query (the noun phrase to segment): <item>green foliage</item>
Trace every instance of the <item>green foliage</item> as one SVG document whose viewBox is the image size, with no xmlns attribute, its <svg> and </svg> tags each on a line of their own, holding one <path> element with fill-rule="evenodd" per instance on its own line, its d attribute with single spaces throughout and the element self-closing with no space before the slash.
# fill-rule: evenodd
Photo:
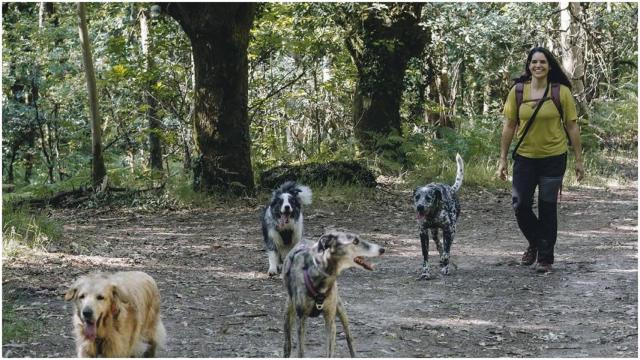
<svg viewBox="0 0 640 360">
<path fill-rule="evenodd" d="M 196 192 L 193 188 L 192 176 L 181 174 L 180 175 L 172 177 L 167 184 L 167 193 L 176 203 L 179 207 L 190 208 L 210 208 L 217 205 L 222 201 L 216 194 Z"/>
<path fill-rule="evenodd" d="M 583 165 L 585 169 L 585 178 L 581 183 L 582 185 L 597 186 L 615 186 L 623 184 L 629 184 L 637 180 L 638 176 L 638 167 L 637 150 L 611 149 L 603 149 L 605 150 L 587 151 L 583 156 Z M 575 159 L 571 151 L 567 165 L 567 170 L 565 174 L 565 185 L 578 185 L 575 173 Z"/>
<path fill-rule="evenodd" d="M 333 185 L 315 186 L 313 187 L 314 197 L 314 205 L 311 206 L 321 207 L 325 204 L 333 208 L 337 205 L 342 206 L 347 210 L 352 203 L 356 203 L 365 199 L 371 199 L 375 197 L 376 190 L 372 188 L 363 187 L 355 185 Z"/>
<path fill-rule="evenodd" d="M 25 153 L 34 154 L 34 174 L 29 180 L 33 183 L 60 181 L 57 175 L 58 169 L 73 177 L 81 177 L 91 160 L 91 147 L 84 73 L 81 69 L 81 53 L 78 43 L 76 4 L 53 3 L 53 13 L 44 17 L 43 28 L 38 28 L 39 3 L 23 4 L 14 3 L 8 5 L 3 17 L 3 61 L 7 66 L 3 66 L 3 162 L 15 156 L 14 176 L 25 171 Z M 96 70 L 103 130 L 104 157 L 116 161 L 126 152 L 137 154 L 144 150 L 148 135 L 142 92 L 149 81 L 161 75 L 162 79 L 152 85 L 159 109 L 157 113 L 163 123 L 162 140 L 166 155 L 180 154 L 184 144 L 193 148 L 189 126 L 191 75 L 190 45 L 179 25 L 171 19 L 163 18 L 150 21 L 155 60 L 151 71 L 145 70 L 139 35 L 140 28 L 137 13 L 148 4 L 118 3 L 96 3 L 88 5 L 89 31 Z M 46 163 L 55 168 L 54 179 L 49 179 L 45 167 Z M 29 96 L 35 88 L 38 93 L 37 103 Z M 136 166 L 145 163 L 136 159 Z M 16 180 L 22 180 L 22 176 L 15 176 Z"/>
<path fill-rule="evenodd" d="M 428 126 L 421 130 L 417 130 L 407 136 L 405 141 L 402 145 L 406 150 L 407 158 L 411 167 L 407 177 L 407 182 L 412 186 L 432 182 L 452 183 L 455 178 L 456 167 L 455 156 L 457 152 L 462 156 L 465 162 L 465 186 L 475 186 L 491 188 L 505 188 L 506 183 L 496 183 L 497 161 L 501 130 L 501 123 L 500 118 L 479 116 L 473 119 L 473 126 L 464 126 L 458 130 Z"/>
<path fill-rule="evenodd" d="M 60 225 L 45 215 L 36 213 L 27 208 L 15 206 L 12 201 L 3 199 L 2 223 L 3 245 L 3 254 L 10 256 L 24 248 L 41 248 L 51 241 L 58 239 L 62 233 L 62 229 Z"/>
<path fill-rule="evenodd" d="M 589 123 L 582 127 L 583 137 L 586 149 L 594 149 L 603 148 L 629 150 L 637 148 L 638 140 L 638 105 L 637 91 L 635 83 L 622 84 L 622 86 L 616 91 L 618 95 L 614 98 L 598 99 L 594 101 L 589 109 Z"/>
<path fill-rule="evenodd" d="M 560 49 L 558 3 L 424 3 L 421 27 L 431 35 L 424 53 L 410 62 L 405 78 L 401 112 L 403 133 L 376 139 L 392 156 L 367 156 L 354 137 L 353 98 L 360 71 L 379 72 L 379 63 L 357 71 L 346 45 L 345 15 L 370 11 L 388 22 L 388 4 L 341 3 L 261 3 L 251 33 L 249 52 L 249 88 L 248 99 L 254 175 L 277 165 L 338 160 L 362 160 L 381 174 L 406 175 L 410 182 L 450 181 L 455 169 L 455 152 L 461 153 L 467 162 L 465 184 L 504 186 L 495 179 L 503 102 L 513 78 L 521 73 L 527 51 L 535 44 Z M 116 201 L 141 206 L 205 206 L 218 200 L 193 193 L 189 177 L 176 168 L 187 148 L 193 157 L 198 156 L 192 134 L 193 74 L 190 43 L 179 24 L 166 15 L 149 20 L 152 60 L 148 68 L 142 53 L 138 13 L 150 6 L 146 3 L 89 3 L 89 31 L 93 47 L 103 126 L 104 154 L 111 186 L 142 190 L 167 182 L 168 198 L 157 203 L 144 196 L 124 195 Z M 72 3 L 53 3 L 53 11 L 39 24 L 40 3 L 11 2 L 3 11 L 2 156 L 5 183 L 12 167 L 14 184 L 22 196 L 47 196 L 90 183 L 91 146 L 85 82 L 78 39 L 76 6 Z M 585 92 L 574 95 L 582 100 L 581 122 L 588 182 L 617 176 L 615 164 L 627 169 L 621 159 L 637 150 L 637 3 L 581 3 L 581 13 L 574 16 L 585 53 Z M 165 161 L 173 167 L 158 175 L 148 170 L 148 106 L 142 102 L 146 90 L 156 101 Z M 383 38 L 372 45 L 381 52 L 391 55 L 403 45 Z M 94 199 L 94 207 L 108 199 Z M 350 26 L 361 26 L 364 16 Z M 52 180 L 49 175 L 48 166 L 54 169 Z M 29 180 L 24 175 L 33 167 Z"/>
<path fill-rule="evenodd" d="M 42 324 L 32 320 L 27 319 L 19 315 L 16 311 L 15 304 L 8 300 L 3 300 L 2 313 L 2 338 L 3 344 L 26 340 L 33 336 L 33 334 L 41 333 L 42 329 Z"/>
<path fill-rule="evenodd" d="M 249 113 L 251 119 L 252 155 L 255 173 L 277 165 L 307 161 L 338 160 L 343 158 L 351 140 L 352 127 L 350 123 L 350 99 L 354 84 L 355 70 L 347 53 L 343 50 L 341 33 L 331 20 L 331 5 L 306 3 L 284 4 L 269 3 L 264 5 L 256 18 L 252 31 L 253 39 L 249 47 L 250 72 Z"/>
<path fill-rule="evenodd" d="M 333 161 L 326 163 L 308 163 L 299 166 L 293 165 L 284 165 L 270 169 L 260 174 L 258 183 L 261 188 L 272 189 L 276 188 L 285 181 L 294 180 L 301 182 L 310 186 L 332 184 L 359 184 L 366 187 L 376 187 L 376 176 L 364 162 L 346 161 Z"/>
</svg>

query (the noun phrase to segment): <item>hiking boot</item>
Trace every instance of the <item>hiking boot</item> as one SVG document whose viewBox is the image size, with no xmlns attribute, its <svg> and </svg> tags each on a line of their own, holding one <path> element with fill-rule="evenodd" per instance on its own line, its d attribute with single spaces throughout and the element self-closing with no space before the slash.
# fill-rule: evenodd
<svg viewBox="0 0 640 360">
<path fill-rule="evenodd" d="M 537 249 L 529 247 L 523 254 L 521 260 L 521 265 L 531 265 L 536 261 L 537 255 Z"/>
<path fill-rule="evenodd" d="M 552 271 L 552 265 L 550 264 L 538 262 L 538 263 L 536 266 L 536 272 L 539 273 L 548 273 Z"/>
</svg>

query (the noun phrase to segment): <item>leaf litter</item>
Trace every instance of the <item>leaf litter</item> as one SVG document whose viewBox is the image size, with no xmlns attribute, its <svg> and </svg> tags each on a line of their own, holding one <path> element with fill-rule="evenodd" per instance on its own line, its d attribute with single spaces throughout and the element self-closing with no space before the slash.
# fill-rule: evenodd
<svg viewBox="0 0 640 360">
<path fill-rule="evenodd" d="M 376 261 L 376 271 L 346 270 L 339 280 L 340 293 L 346 307 L 357 352 L 368 357 L 637 357 L 637 192 L 634 186 L 612 190 L 576 188 L 565 189 L 559 213 L 560 224 L 554 272 L 542 277 L 517 262 L 525 246 L 510 208 L 510 193 L 479 191 L 464 187 L 461 196 L 462 215 L 451 255 L 458 267 L 448 278 L 440 275 L 430 281 L 416 281 L 422 260 L 416 223 L 407 200 L 410 192 L 393 190 L 376 191 L 372 197 L 343 202 L 317 200 L 305 210 L 305 235 L 315 240 L 328 226 L 350 230 L 369 240 L 385 245 L 388 251 Z M 2 344 L 4 357 L 75 357 L 71 328 L 71 306 L 61 296 L 76 277 L 92 270 L 144 270 L 155 278 L 162 293 L 162 315 L 168 334 L 168 347 L 157 355 L 165 357 L 281 357 L 282 343 L 282 313 L 286 294 L 280 277 L 266 277 L 267 258 L 263 248 L 259 220 L 260 206 L 235 204 L 212 208 L 138 213 L 128 208 L 103 211 L 92 209 L 52 210 L 52 216 L 66 226 L 63 239 L 50 247 L 56 251 L 26 253 L 3 261 L 3 310 L 9 305 L 22 317 L 42 323 L 37 332 Z M 324 357 L 324 325 L 320 317 L 307 321 L 307 356 Z M 337 339 L 337 357 L 349 356 L 343 334 Z M 438 257 L 434 245 L 430 244 L 431 259 Z M 344 333 L 338 321 L 337 333 Z"/>
</svg>

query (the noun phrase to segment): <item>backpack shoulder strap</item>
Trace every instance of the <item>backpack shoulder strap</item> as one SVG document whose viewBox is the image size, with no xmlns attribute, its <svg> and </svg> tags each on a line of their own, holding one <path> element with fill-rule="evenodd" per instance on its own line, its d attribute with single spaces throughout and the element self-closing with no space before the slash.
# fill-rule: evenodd
<svg viewBox="0 0 640 360">
<path fill-rule="evenodd" d="M 519 82 L 515 84 L 515 88 L 516 106 L 516 123 L 519 123 L 519 108 L 523 101 L 523 96 L 524 84 L 523 82 Z"/>
<path fill-rule="evenodd" d="M 556 107 L 560 115 L 561 119 L 563 119 L 563 111 L 561 102 L 560 97 L 560 84 L 558 83 L 552 83 L 551 86 L 551 96 L 552 100 Z"/>
<path fill-rule="evenodd" d="M 549 86 L 545 87 L 545 91 L 541 100 L 537 102 L 537 104 L 528 122 L 527 122 L 522 135 L 521 136 L 512 153 L 512 157 L 515 161 L 517 151 L 519 147 L 522 143 L 532 124 L 535 119 L 537 114 L 541 107 L 544 102 L 544 100 L 547 96 L 549 92 Z"/>
<path fill-rule="evenodd" d="M 568 145 L 572 145 L 572 143 L 567 130 L 564 124 L 563 110 L 560 97 L 560 84 L 558 83 L 552 83 L 551 86 L 551 96 L 552 100 L 556 107 L 560 115 L 561 122 L 563 123 L 563 127 L 568 141 Z"/>
</svg>

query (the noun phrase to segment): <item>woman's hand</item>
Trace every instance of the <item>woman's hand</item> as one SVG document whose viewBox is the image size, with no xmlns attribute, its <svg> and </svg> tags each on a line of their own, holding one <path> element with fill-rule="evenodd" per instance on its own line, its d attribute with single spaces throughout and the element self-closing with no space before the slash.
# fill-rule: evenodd
<svg viewBox="0 0 640 360">
<path fill-rule="evenodd" d="M 566 123 L 566 129 L 570 139 L 575 153 L 575 169 L 577 181 L 580 182 L 584 177 L 585 173 L 583 164 L 582 159 L 582 148 L 580 136 L 580 130 L 577 121 L 570 121 Z"/>
<path fill-rule="evenodd" d="M 503 125 L 503 128 L 501 136 L 500 157 L 498 170 L 497 174 L 500 179 L 504 181 L 508 181 L 508 163 L 507 159 L 509 147 L 513 138 L 516 128 L 516 122 L 505 118 Z"/>
<path fill-rule="evenodd" d="M 504 181 L 507 181 L 508 177 L 508 171 L 507 160 L 502 158 L 501 158 L 499 162 L 499 166 L 498 169 L 497 174 L 500 179 Z"/>
<path fill-rule="evenodd" d="M 575 164 L 575 169 L 577 181 L 580 182 L 584 177 L 585 171 L 584 173 L 584 168 L 582 162 L 583 161 L 577 161 Z"/>
</svg>

